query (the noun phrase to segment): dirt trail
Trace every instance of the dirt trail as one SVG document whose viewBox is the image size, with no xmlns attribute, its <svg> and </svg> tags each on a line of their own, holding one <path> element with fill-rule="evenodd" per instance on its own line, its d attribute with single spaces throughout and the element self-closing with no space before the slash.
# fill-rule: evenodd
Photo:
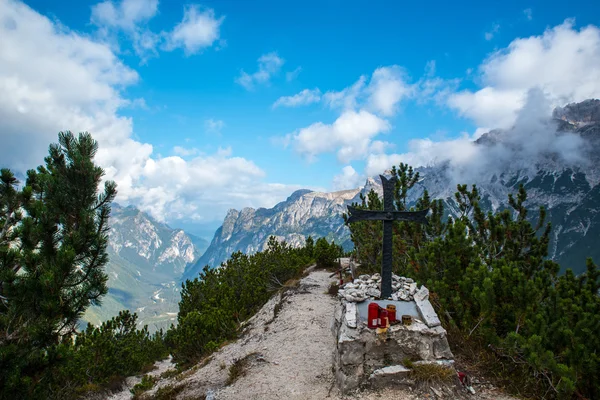
<svg viewBox="0 0 600 400">
<path fill-rule="evenodd" d="M 387 399 L 411 400 L 424 399 L 436 399 L 435 395 L 414 391 L 410 389 L 388 389 L 376 392 L 369 390 L 342 396 L 335 386 L 332 368 L 332 354 L 335 344 L 330 325 L 332 321 L 334 306 L 337 300 L 326 293 L 329 285 L 335 278 L 329 278 L 330 273 L 325 271 L 313 271 L 300 281 L 299 285 L 275 296 L 252 318 L 244 326 L 244 333 L 240 339 L 223 347 L 202 363 L 176 377 L 160 380 L 147 395 L 153 395 L 157 389 L 169 386 L 182 388 L 177 394 L 177 399 L 203 399 L 205 395 L 210 400 L 287 400 L 360 399 L 364 400 Z M 114 400 L 131 398 L 129 388 L 140 378 L 130 378 L 126 389 L 110 398 Z M 499 393 L 492 392 L 468 397 L 472 399 L 486 399 L 511 400 Z M 231 366 L 243 364 L 242 372 L 233 382 L 229 382 Z M 154 376 L 172 366 L 167 360 L 159 363 L 161 370 L 153 372 Z"/>
</svg>

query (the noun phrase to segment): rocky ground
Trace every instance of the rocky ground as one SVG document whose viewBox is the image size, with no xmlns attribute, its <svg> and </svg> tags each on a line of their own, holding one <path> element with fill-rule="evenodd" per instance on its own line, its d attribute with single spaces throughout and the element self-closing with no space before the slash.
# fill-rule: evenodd
<svg viewBox="0 0 600 400">
<path fill-rule="evenodd" d="M 335 344 L 330 328 L 335 305 L 338 300 L 326 293 L 330 284 L 334 280 L 327 271 L 311 271 L 298 285 L 276 296 L 267 303 L 259 313 L 246 323 L 242 337 L 235 342 L 224 346 L 201 364 L 177 376 L 160 380 L 147 395 L 150 399 L 159 389 L 162 393 L 172 392 L 174 396 L 163 398 L 194 399 L 232 400 L 239 399 L 276 400 L 338 399 L 416 399 L 457 398 L 456 386 L 430 385 L 417 388 L 396 388 L 377 391 L 366 389 L 342 396 L 335 386 L 332 368 L 332 354 Z M 489 387 L 484 388 L 475 385 L 476 395 L 464 393 L 457 396 L 474 399 L 490 399 L 508 400 L 512 399 Z M 114 395 L 111 399 L 130 399 L 129 388 L 125 388 L 122 392 Z M 168 368 L 168 362 L 161 362 L 161 372 Z M 132 378 L 127 382 L 130 388 L 137 382 Z"/>
</svg>

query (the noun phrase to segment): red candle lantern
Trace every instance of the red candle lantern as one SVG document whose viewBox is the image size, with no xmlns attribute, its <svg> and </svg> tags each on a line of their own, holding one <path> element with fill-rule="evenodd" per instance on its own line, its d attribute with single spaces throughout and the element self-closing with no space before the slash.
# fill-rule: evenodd
<svg viewBox="0 0 600 400">
<path fill-rule="evenodd" d="M 367 324 L 370 329 L 374 329 L 378 327 L 379 325 L 379 319 L 380 307 L 377 303 L 373 302 L 369 304 L 368 309 L 368 319 Z"/>
<path fill-rule="evenodd" d="M 388 313 L 387 309 L 382 308 L 380 311 L 380 318 L 379 327 L 382 328 L 387 328 L 388 326 L 389 321 L 388 317 Z"/>
</svg>

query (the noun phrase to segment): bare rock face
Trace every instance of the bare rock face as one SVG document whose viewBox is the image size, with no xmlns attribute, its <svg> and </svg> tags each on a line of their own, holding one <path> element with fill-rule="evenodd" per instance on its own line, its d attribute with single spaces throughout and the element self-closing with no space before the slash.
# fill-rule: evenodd
<svg viewBox="0 0 600 400">
<path fill-rule="evenodd" d="M 246 254 L 251 254 L 264 250 L 270 236 L 275 236 L 277 240 L 284 241 L 294 247 L 304 246 L 307 237 L 311 236 L 315 239 L 326 236 L 329 240 L 335 239 L 337 244 L 344 246 L 348 249 L 352 247 L 348 228 L 344 225 L 342 215 L 352 202 L 360 201 L 358 194 L 365 191 L 360 189 L 354 189 L 329 193 L 315 192 L 308 190 L 300 190 L 293 193 L 289 198 L 270 209 L 261 208 L 257 209 L 245 208 L 241 211 L 229 210 L 222 226 L 216 232 L 208 249 L 196 263 L 187 268 L 183 279 L 194 277 L 207 265 L 217 267 L 229 258 L 233 252 L 240 251 Z M 373 182 L 373 187 L 377 187 L 379 183 Z"/>
</svg>

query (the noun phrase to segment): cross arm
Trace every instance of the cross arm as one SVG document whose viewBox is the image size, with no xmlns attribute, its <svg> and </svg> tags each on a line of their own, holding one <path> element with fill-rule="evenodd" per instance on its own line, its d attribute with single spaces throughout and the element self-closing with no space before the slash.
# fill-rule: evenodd
<svg viewBox="0 0 600 400">
<path fill-rule="evenodd" d="M 368 221 L 366 220 L 374 221 L 378 220 L 385 221 L 408 221 L 421 223 L 427 225 L 428 223 L 426 216 L 429 211 L 428 209 L 417 211 L 393 211 L 369 210 L 359 209 L 348 205 L 348 217 L 347 222 L 350 223 L 361 221 Z"/>
</svg>

